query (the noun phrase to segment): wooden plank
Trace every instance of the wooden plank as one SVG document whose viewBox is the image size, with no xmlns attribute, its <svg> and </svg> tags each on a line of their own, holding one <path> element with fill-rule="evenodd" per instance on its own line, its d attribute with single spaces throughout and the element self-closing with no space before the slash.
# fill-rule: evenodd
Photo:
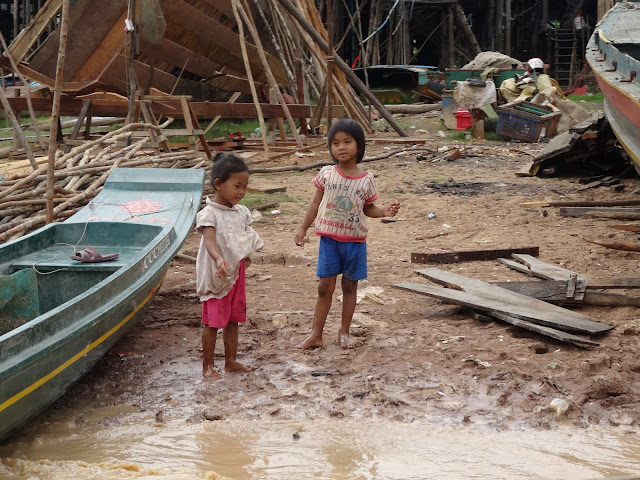
<svg viewBox="0 0 640 480">
<path fill-rule="evenodd" d="M 512 269 L 522 272 L 529 276 L 533 275 L 533 273 L 528 266 L 518 262 L 508 259 L 503 258 L 499 258 L 497 261 L 507 266 Z"/>
<path fill-rule="evenodd" d="M 191 102 L 190 105 L 193 112 L 198 118 L 210 119 L 222 114 L 226 118 L 257 118 L 256 109 L 254 103 L 239 103 L 229 104 L 225 102 Z M 106 116 L 125 117 L 128 112 L 128 105 L 127 101 L 102 100 L 93 100 L 93 115 L 98 116 Z M 60 114 L 66 116 L 77 116 L 82 109 L 82 99 L 66 98 L 61 100 Z M 170 105 L 161 103 L 154 103 L 153 108 L 156 115 L 172 116 L 178 118 L 182 118 L 182 111 Z M 311 113 L 311 105 L 292 104 L 288 106 L 293 118 L 309 118 Z M 260 104 L 265 117 L 271 117 L 284 116 L 282 105 Z M 48 98 L 33 98 L 32 101 L 35 111 L 44 112 L 51 112 L 52 100 Z M 14 111 L 25 111 L 29 109 L 25 97 L 7 99 Z M 3 107 L 0 103 L 0 111 Z"/>
<path fill-rule="evenodd" d="M 530 268 L 529 269 L 533 275 L 550 280 L 558 280 L 569 281 L 572 274 L 573 275 L 577 275 L 578 281 L 583 280 L 587 280 L 587 277 L 577 272 L 574 272 L 564 268 L 555 265 L 549 264 L 543 261 L 528 255 L 515 253 L 511 257 L 520 261 Z"/>
<path fill-rule="evenodd" d="M 415 271 L 420 275 L 436 283 L 447 286 L 452 286 L 462 289 L 466 292 L 507 307 L 500 310 L 502 312 L 539 323 L 557 323 L 549 326 L 569 331 L 573 330 L 588 333 L 602 332 L 613 328 L 591 320 L 582 314 L 551 305 L 529 297 L 497 287 L 485 282 L 435 268 L 429 268 Z"/>
<path fill-rule="evenodd" d="M 590 279 L 587 288 L 589 289 L 593 288 L 602 289 L 614 289 L 618 288 L 627 289 L 635 289 L 640 288 L 640 278 L 634 277 L 620 277 L 618 278 Z"/>
<path fill-rule="evenodd" d="M 614 213 L 633 214 L 640 215 L 640 208 L 614 207 L 561 207 L 559 210 L 560 215 L 565 216 L 578 217 L 585 216 L 591 213 Z"/>
<path fill-rule="evenodd" d="M 220 58 L 225 58 L 225 64 L 237 71 L 245 71 L 239 44 L 238 34 L 218 21 L 205 15 L 199 10 L 181 0 L 174 0 L 169 2 L 163 2 L 162 8 L 167 23 L 165 37 L 204 57 L 214 61 Z M 257 81 L 266 81 L 265 71 L 261 63 L 255 46 L 248 44 L 249 60 Z M 277 81 L 286 85 L 288 81 L 285 69 L 281 62 L 270 54 L 266 54 L 269 65 Z M 215 32 L 215 35 L 208 35 L 204 32 Z"/>
<path fill-rule="evenodd" d="M 570 343 L 580 347 L 589 347 L 600 346 L 597 342 L 565 332 L 524 320 L 512 316 L 496 313 L 492 315 L 505 322 L 534 332 L 543 335 L 568 343 Z"/>
<path fill-rule="evenodd" d="M 126 17 L 126 10 L 121 16 L 113 25 L 111 29 L 103 38 L 97 47 L 86 60 L 82 66 L 78 68 L 73 77 L 72 81 L 95 80 L 99 78 L 102 72 L 124 48 L 124 30 L 122 27 Z"/>
<path fill-rule="evenodd" d="M 70 81 L 97 49 L 103 39 L 110 31 L 115 23 L 127 9 L 127 0 L 112 0 L 103 3 L 97 9 L 94 0 L 77 0 L 70 9 L 69 27 L 67 44 L 71 49 L 65 58 L 64 73 L 64 81 Z M 56 72 L 57 54 L 59 47 L 59 34 L 51 35 L 30 60 L 30 67 L 48 76 L 55 77 Z M 120 30 L 124 30 L 122 23 Z M 122 51 L 122 46 L 117 49 Z"/>
<path fill-rule="evenodd" d="M 640 206 L 640 200 L 604 200 L 600 201 L 596 200 L 594 201 L 540 201 L 519 203 L 519 205 L 523 207 L 535 208 L 540 207 L 611 207 L 634 206 Z"/>
<path fill-rule="evenodd" d="M 411 253 L 411 263 L 437 263 L 441 264 L 471 261 L 478 261 L 493 260 L 516 253 L 527 254 L 534 256 L 539 256 L 539 247 L 522 247 L 524 248 L 502 249 L 476 250 L 452 252 L 418 253 Z"/>
<path fill-rule="evenodd" d="M 577 333 L 597 334 L 604 333 L 613 327 L 588 320 L 583 319 L 577 324 L 570 319 L 565 318 L 563 314 L 555 315 L 547 315 L 547 309 L 555 308 L 565 312 L 572 312 L 535 299 L 527 298 L 528 303 L 532 304 L 537 303 L 543 306 L 543 309 L 530 308 L 495 299 L 485 298 L 481 296 L 462 291 L 409 282 L 391 285 L 392 287 L 432 297 L 451 303 L 483 311 L 493 316 L 498 313 L 529 321 L 533 323 Z"/>
<path fill-rule="evenodd" d="M 567 131 L 559 134 L 552 138 L 549 142 L 533 160 L 534 164 L 539 164 L 545 160 L 568 151 L 571 150 L 574 145 L 580 137 L 579 133 L 574 133 Z"/>
<path fill-rule="evenodd" d="M 567 297 L 567 282 L 559 281 L 543 280 L 545 281 L 503 282 L 491 282 L 492 285 L 533 298 L 557 305 L 576 305 L 613 306 L 640 306 L 640 297 L 636 297 L 608 292 L 601 292 L 588 289 L 584 294 L 581 300 Z M 594 288 L 590 283 L 588 288 Z M 625 279 L 628 280 L 636 280 L 636 284 L 638 279 Z M 614 288 L 627 288 L 622 286 Z"/>
<path fill-rule="evenodd" d="M 9 46 L 9 51 L 14 61 L 18 64 L 24 60 L 28 52 L 40 36 L 49 26 L 54 17 L 55 17 L 62 7 L 62 0 L 47 0 L 47 2 L 40 8 L 31 22 L 23 29 Z"/>
<path fill-rule="evenodd" d="M 164 38 L 156 45 L 143 47 L 143 52 L 150 55 L 153 54 L 156 58 L 160 59 L 169 64 L 181 69 L 185 65 L 185 71 L 193 73 L 203 78 L 208 78 L 221 69 L 223 65 L 216 61 L 198 54 L 171 40 Z"/>
</svg>

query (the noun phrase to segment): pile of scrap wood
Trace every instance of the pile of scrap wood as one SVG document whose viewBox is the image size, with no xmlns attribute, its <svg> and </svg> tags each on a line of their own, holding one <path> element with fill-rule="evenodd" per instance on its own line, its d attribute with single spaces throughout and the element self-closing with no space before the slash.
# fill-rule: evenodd
<svg viewBox="0 0 640 480">
<path fill-rule="evenodd" d="M 583 275 L 539 260 L 530 255 L 513 253 L 511 259 L 497 259 L 502 263 L 525 274 L 540 277 L 541 281 L 507 282 L 485 282 L 435 268 L 416 270 L 416 273 L 447 288 L 440 288 L 420 283 L 406 282 L 394 285 L 398 288 L 469 308 L 475 317 L 487 320 L 497 319 L 555 339 L 582 347 L 591 347 L 599 345 L 589 337 L 603 334 L 613 328 L 579 313 L 566 309 L 562 305 L 640 306 L 640 298 L 626 295 L 607 292 L 601 290 L 640 288 L 640 278 L 590 279 Z M 452 254 L 461 254 L 461 261 L 476 259 L 471 252 L 445 252 L 446 260 L 439 263 L 450 263 Z M 427 261 L 438 261 L 436 257 L 426 260 L 421 257 L 411 258 L 423 264 Z M 495 258 L 487 254 L 486 258 Z"/>
<path fill-rule="evenodd" d="M 591 175 L 604 173 L 609 174 L 618 174 L 627 168 L 628 162 L 620 148 L 616 146 L 616 139 L 603 112 L 595 112 L 588 119 L 573 126 L 569 130 L 554 136 L 543 149 L 523 171 L 518 172 L 522 175 L 554 175 L 579 172 L 586 172 Z"/>
</svg>

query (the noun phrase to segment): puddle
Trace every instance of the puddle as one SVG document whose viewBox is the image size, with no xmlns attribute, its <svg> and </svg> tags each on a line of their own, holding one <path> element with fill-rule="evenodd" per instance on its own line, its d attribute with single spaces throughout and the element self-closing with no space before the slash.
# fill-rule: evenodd
<svg viewBox="0 0 640 480">
<path fill-rule="evenodd" d="M 295 421 L 243 420 L 190 422 L 184 419 L 160 423 L 151 413 L 124 407 L 106 409 L 91 415 L 83 415 L 84 421 L 77 422 L 77 416 L 31 426 L 0 448 L 0 479 L 127 479 L 131 478 L 176 479 L 189 478 L 222 479 L 330 479 L 334 480 L 455 478 L 476 479 L 591 479 L 635 474 L 640 463 L 640 439 L 634 434 L 596 428 L 581 430 L 570 427 L 544 431 L 523 430 L 498 432 L 494 429 L 471 427 L 452 428 L 378 420 L 357 421 L 324 419 Z M 118 417 L 119 421 L 105 422 L 105 418 Z"/>
</svg>

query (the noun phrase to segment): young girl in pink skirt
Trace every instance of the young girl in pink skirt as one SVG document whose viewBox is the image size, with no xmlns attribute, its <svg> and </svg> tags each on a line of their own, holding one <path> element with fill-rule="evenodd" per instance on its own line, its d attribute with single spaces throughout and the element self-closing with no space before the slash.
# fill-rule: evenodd
<svg viewBox="0 0 640 480">
<path fill-rule="evenodd" d="M 254 369 L 237 361 L 239 323 L 246 323 L 246 304 L 245 269 L 251 262 L 250 255 L 263 247 L 263 241 L 250 225 L 252 221 L 249 209 L 239 203 L 246 193 L 249 180 L 248 168 L 242 159 L 236 155 L 220 153 L 215 156 L 211 174 L 211 184 L 215 190 L 214 200 L 207 198 L 206 205 L 198 214 L 196 220 L 196 231 L 202 234 L 196 263 L 197 281 L 197 291 L 203 304 L 202 318 L 203 374 L 204 378 L 220 378 L 220 374 L 214 369 L 214 353 L 218 329 L 222 329 L 225 357 L 224 372 L 248 372 Z"/>
</svg>

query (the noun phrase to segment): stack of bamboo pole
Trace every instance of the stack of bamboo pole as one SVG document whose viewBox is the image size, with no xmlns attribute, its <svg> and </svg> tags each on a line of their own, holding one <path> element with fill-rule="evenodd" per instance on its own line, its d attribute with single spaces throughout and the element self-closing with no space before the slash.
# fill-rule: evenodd
<svg viewBox="0 0 640 480">
<path fill-rule="evenodd" d="M 192 151 L 149 154 L 142 151 L 146 138 L 124 147 L 118 145 L 130 135 L 132 130 L 143 128 L 152 128 L 161 129 L 167 125 L 155 126 L 142 123 L 128 125 L 110 133 L 99 139 L 84 144 L 73 149 L 67 154 L 57 156 L 53 176 L 55 181 L 54 190 L 54 212 L 56 221 L 63 219 L 74 213 L 88 203 L 101 189 L 112 170 L 117 167 L 201 168 L 207 164 L 200 153 Z M 48 167 L 42 167 L 30 173 L 17 175 L 10 179 L 0 182 L 0 243 L 22 235 L 42 226 L 46 223 L 45 211 Z"/>
</svg>

